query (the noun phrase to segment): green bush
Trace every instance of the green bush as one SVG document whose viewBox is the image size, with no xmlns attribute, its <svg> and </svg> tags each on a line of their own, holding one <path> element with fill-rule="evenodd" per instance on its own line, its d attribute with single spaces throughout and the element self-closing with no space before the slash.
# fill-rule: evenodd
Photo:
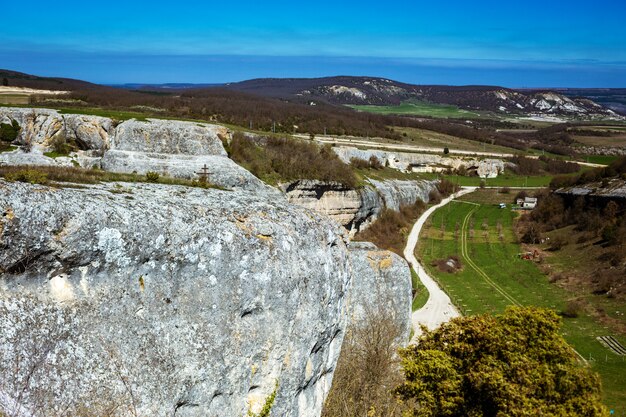
<svg viewBox="0 0 626 417">
<path fill-rule="evenodd" d="M 146 173 L 146 180 L 149 182 L 153 182 L 153 183 L 158 181 L 160 176 L 159 173 L 151 171 L 150 171 Z"/>
<path fill-rule="evenodd" d="M 405 380 L 394 392 L 412 409 L 403 415 L 414 417 L 453 416 L 573 416 L 608 417 L 608 411 L 602 404 L 600 378 L 589 367 L 580 363 L 575 353 L 560 334 L 560 318 L 553 311 L 536 308 L 509 307 L 504 314 L 472 316 L 453 319 L 434 331 L 426 331 L 417 343 L 400 351 Z"/>
<path fill-rule="evenodd" d="M 20 127 L 17 121 L 13 120 L 11 124 L 1 123 L 0 126 L 0 141 L 5 142 L 10 142 L 14 141 L 17 137 L 20 131 Z"/>
<path fill-rule="evenodd" d="M 72 151 L 74 147 L 68 142 L 64 134 L 57 135 L 51 140 L 50 145 L 52 149 L 52 152 L 48 152 L 49 156 L 53 157 L 64 156 L 68 155 Z"/>
</svg>

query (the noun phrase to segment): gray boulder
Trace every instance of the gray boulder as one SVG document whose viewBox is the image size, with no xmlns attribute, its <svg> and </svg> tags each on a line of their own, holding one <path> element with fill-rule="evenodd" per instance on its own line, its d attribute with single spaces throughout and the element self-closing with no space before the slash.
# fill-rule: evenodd
<svg viewBox="0 0 626 417">
<path fill-rule="evenodd" d="M 352 285 L 348 294 L 348 330 L 368 320 L 368 316 L 389 319 L 398 331 L 397 346 L 404 346 L 408 345 L 411 328 L 412 296 L 412 289 L 410 269 L 406 260 L 392 252 L 380 249 L 372 243 L 366 242 L 351 242 L 349 246 L 353 278 Z"/>
<path fill-rule="evenodd" d="M 0 408 L 9 416 L 62 416 L 115 414 L 125 416 L 242 416 L 260 409 L 276 389 L 272 416 L 318 416 L 331 382 L 346 324 L 345 301 L 352 274 L 348 252 L 338 225 L 289 204 L 282 198 L 270 195 L 147 184 L 114 184 L 62 189 L 0 181 Z"/>
</svg>

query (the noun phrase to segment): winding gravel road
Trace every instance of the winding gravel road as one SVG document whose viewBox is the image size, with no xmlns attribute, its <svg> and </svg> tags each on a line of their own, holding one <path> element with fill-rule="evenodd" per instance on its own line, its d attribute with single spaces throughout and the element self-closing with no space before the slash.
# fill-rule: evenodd
<svg viewBox="0 0 626 417">
<path fill-rule="evenodd" d="M 411 266 L 417 273 L 421 282 L 427 289 L 429 293 L 429 297 L 427 303 L 420 309 L 412 313 L 412 322 L 414 333 L 411 343 L 415 343 L 421 334 L 421 329 L 420 325 L 425 325 L 430 331 L 453 318 L 460 316 L 460 314 L 448 296 L 426 272 L 414 256 L 415 247 L 422 227 L 430 215 L 437 209 L 445 205 L 455 198 L 475 191 L 477 187 L 464 187 L 462 190 L 443 200 L 438 204 L 430 208 L 421 215 L 414 225 L 409 236 L 407 244 L 404 251 L 404 256 Z"/>
</svg>

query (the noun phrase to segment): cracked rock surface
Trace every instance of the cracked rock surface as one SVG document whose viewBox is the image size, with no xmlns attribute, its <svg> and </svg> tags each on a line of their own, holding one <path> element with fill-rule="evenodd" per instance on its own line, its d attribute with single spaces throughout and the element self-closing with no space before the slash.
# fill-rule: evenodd
<svg viewBox="0 0 626 417">
<path fill-rule="evenodd" d="M 348 251 L 339 225 L 271 195 L 148 184 L 112 184 L 60 189 L 0 181 L 0 407 L 9 415 L 38 416 L 101 415 L 114 406 L 118 415 L 161 416 L 242 416 L 261 407 L 278 385 L 273 416 L 318 416 L 330 385 L 346 324 L 346 296 L 352 277 Z"/>
</svg>

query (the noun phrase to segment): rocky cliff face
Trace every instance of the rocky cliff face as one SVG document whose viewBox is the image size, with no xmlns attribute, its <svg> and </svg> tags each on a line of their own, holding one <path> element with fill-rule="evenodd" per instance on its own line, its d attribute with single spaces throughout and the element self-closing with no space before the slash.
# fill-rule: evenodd
<svg viewBox="0 0 626 417">
<path fill-rule="evenodd" d="M 352 276 L 348 252 L 337 225 L 286 203 L 283 199 L 235 191 L 206 190 L 172 186 L 124 184 L 124 189 L 103 184 L 74 190 L 0 182 L 0 408 L 12 415 L 101 415 L 115 405 L 120 415 L 161 416 L 244 416 L 249 410 L 258 411 L 278 386 L 273 416 L 317 416 L 328 390 L 345 329 L 345 294 Z"/>
<path fill-rule="evenodd" d="M 207 166 L 208 181 L 228 189 L 236 187 L 251 190 L 266 189 L 262 182 L 228 158 L 221 141 L 229 137 L 229 131 L 222 126 L 200 123 L 151 119 L 144 121 L 131 120 L 119 122 L 104 117 L 68 114 L 61 114 L 54 110 L 11 108 L 0 108 L 0 123 L 9 123 L 15 119 L 22 128 L 16 144 L 32 148 L 28 153 L 21 150 L 0 154 L 0 164 L 27 165 L 50 165 L 100 167 L 108 171 L 145 174 L 150 171 L 181 178 L 198 178 L 203 166 Z M 76 144 L 79 150 L 68 157 L 51 158 L 43 154 L 52 149 L 52 142 L 60 138 Z"/>
<path fill-rule="evenodd" d="M 260 410 L 274 391 L 277 395 L 271 415 L 317 417 L 329 388 L 346 327 L 358 322 L 382 304 L 403 332 L 398 344 L 408 341 L 411 297 L 410 273 L 403 259 L 365 243 L 352 243 L 349 248 L 339 225 L 294 206 L 272 193 L 212 190 L 149 184 L 108 184 L 64 189 L 0 181 L 0 410 L 11 416 L 49 416 L 104 415 L 114 410 L 117 416 L 242 416 Z"/>
<path fill-rule="evenodd" d="M 380 212 L 386 208 L 394 210 L 399 210 L 401 206 L 414 204 L 418 200 L 428 202 L 430 192 L 436 188 L 436 181 L 404 181 L 396 180 L 380 181 L 370 180 L 371 184 L 360 189 L 349 189 L 337 183 L 330 183 L 311 180 L 302 180 L 282 186 L 282 188 L 290 202 L 329 216 L 349 230 L 355 232 L 364 228 L 378 216 Z"/>
<path fill-rule="evenodd" d="M 352 289 L 348 292 L 348 308 L 349 326 L 355 326 L 367 320 L 369 316 L 379 317 L 383 316 L 390 319 L 399 331 L 398 346 L 405 346 L 409 341 L 411 326 L 412 287 L 410 270 L 406 261 L 394 253 L 380 249 L 370 242 L 351 242 L 349 246 L 353 277 Z"/>
</svg>

